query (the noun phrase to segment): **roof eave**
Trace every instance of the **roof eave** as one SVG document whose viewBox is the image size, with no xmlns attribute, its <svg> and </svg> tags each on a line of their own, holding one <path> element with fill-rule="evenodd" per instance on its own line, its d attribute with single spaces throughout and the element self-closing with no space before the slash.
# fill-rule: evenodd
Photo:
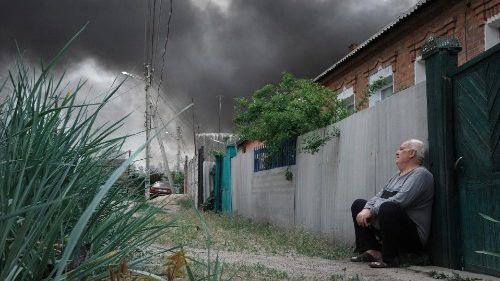
<svg viewBox="0 0 500 281">
<path fill-rule="evenodd" d="M 395 20 L 380 30 L 349 53 L 326 70 L 313 79 L 313 81 L 317 82 L 329 74 L 339 66 L 354 56 L 369 45 L 374 41 L 403 22 L 406 19 L 413 14 L 418 10 L 424 5 L 433 0 L 421 0 L 413 6 Z"/>
</svg>

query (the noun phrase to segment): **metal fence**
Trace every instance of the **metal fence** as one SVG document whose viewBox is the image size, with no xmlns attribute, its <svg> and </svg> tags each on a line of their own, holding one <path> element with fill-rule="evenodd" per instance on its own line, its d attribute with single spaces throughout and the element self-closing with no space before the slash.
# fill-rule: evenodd
<svg viewBox="0 0 500 281">
<path fill-rule="evenodd" d="M 296 147 L 297 139 L 295 138 L 285 142 L 282 146 L 280 152 L 276 155 L 271 156 L 271 159 L 266 160 L 267 152 L 267 147 L 264 145 L 259 146 L 254 149 L 254 172 L 262 171 L 285 166 L 295 165 L 296 161 Z"/>
</svg>

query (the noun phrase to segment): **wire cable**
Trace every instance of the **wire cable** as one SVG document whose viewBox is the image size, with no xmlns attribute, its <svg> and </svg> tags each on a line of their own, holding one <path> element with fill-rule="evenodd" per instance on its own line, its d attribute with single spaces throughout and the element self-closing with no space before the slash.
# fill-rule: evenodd
<svg viewBox="0 0 500 281">
<path fill-rule="evenodd" d="M 165 40 L 164 45 L 162 57 L 162 65 L 160 73 L 160 80 L 158 86 L 158 93 L 163 79 L 164 68 L 166 63 L 165 62 L 166 53 L 167 45 L 169 40 L 170 28 L 171 21 L 173 13 L 173 0 L 170 0 L 170 7 L 168 20 L 167 25 L 167 31 Z"/>
<path fill-rule="evenodd" d="M 160 0 L 159 5 L 159 10 L 158 14 L 159 16 L 157 21 L 156 30 L 158 30 L 158 33 L 156 34 L 161 34 L 162 15 L 163 11 L 163 0 Z M 155 47 L 155 52 L 157 52 L 159 48 L 160 42 L 160 40 L 156 39 L 155 42 L 156 42 Z M 156 59 L 154 57 L 153 62 L 154 64 L 156 60 Z"/>
<path fill-rule="evenodd" d="M 165 57 L 166 59 L 166 55 L 167 45 L 169 40 L 170 28 L 173 12 L 173 0 L 170 0 L 170 6 L 168 19 L 167 24 L 167 29 L 165 41 L 162 56 L 162 65 L 160 73 L 160 78 L 157 89 L 157 95 L 154 108 L 155 108 L 153 115 L 155 115 L 157 111 L 158 107 L 158 99 L 160 96 L 160 88 L 163 81 L 163 76 L 166 62 Z"/>
</svg>

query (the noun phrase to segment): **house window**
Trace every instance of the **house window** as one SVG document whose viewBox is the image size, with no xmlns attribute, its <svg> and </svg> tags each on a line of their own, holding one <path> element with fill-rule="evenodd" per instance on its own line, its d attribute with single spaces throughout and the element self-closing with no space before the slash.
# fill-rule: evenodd
<svg viewBox="0 0 500 281">
<path fill-rule="evenodd" d="M 369 97 L 369 107 L 371 107 L 382 100 L 392 95 L 393 95 L 393 77 L 392 66 L 390 65 L 384 68 L 379 67 L 378 71 L 369 77 L 369 83 L 371 84 L 380 79 L 384 79 L 385 85 L 380 89 L 379 89 Z"/>
<path fill-rule="evenodd" d="M 500 14 L 497 14 L 487 20 L 485 26 L 484 25 L 485 31 L 485 50 L 487 50 L 492 47 L 499 43 L 500 43 Z"/>
<path fill-rule="evenodd" d="M 338 94 L 337 99 L 345 101 L 346 106 L 349 113 L 354 113 L 355 109 L 355 98 L 354 94 L 353 87 L 345 88 L 345 86 L 340 94 Z"/>
<path fill-rule="evenodd" d="M 414 83 L 415 85 L 421 82 L 426 81 L 425 62 L 420 55 L 419 57 L 417 57 L 414 63 L 414 67 L 415 79 Z"/>
</svg>

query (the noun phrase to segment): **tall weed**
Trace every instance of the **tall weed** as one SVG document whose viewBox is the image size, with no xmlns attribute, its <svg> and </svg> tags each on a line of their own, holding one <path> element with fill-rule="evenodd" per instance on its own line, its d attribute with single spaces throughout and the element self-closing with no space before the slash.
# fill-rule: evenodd
<svg viewBox="0 0 500 281">
<path fill-rule="evenodd" d="M 118 156 L 126 136 L 115 137 L 113 133 L 124 124 L 124 119 L 104 125 L 97 125 L 97 119 L 106 104 L 116 92 L 117 87 L 105 95 L 99 103 L 79 103 L 79 95 L 84 84 L 80 83 L 69 92 L 63 92 L 63 76 L 56 79 L 51 73 L 52 68 L 67 46 L 49 64 L 41 66 L 40 73 L 31 72 L 20 60 L 10 73 L 8 83 L 11 89 L 0 105 L 0 280 L 40 280 L 45 279 L 66 280 L 97 279 L 108 278 L 107 268 L 120 265 L 125 260 L 132 271 L 138 272 L 150 255 L 145 251 L 152 241 L 173 226 L 174 221 L 162 222 L 155 220 L 155 214 L 160 211 L 115 185 L 116 181 L 125 170 L 132 160 L 130 159 L 117 168 L 109 164 Z M 0 92 L 7 92 L 7 87 L 1 86 Z M 62 97 L 59 101 L 52 97 Z"/>
</svg>

